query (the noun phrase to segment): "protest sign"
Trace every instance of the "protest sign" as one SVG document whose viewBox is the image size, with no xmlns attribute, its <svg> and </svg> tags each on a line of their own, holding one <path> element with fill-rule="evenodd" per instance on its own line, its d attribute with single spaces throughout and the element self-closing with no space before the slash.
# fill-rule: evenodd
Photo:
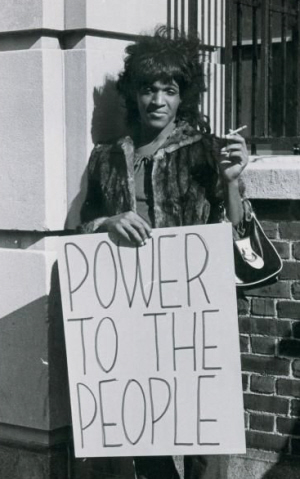
<svg viewBox="0 0 300 479">
<path fill-rule="evenodd" d="M 119 247 L 110 240 L 108 234 L 101 234 L 61 237 L 59 243 L 59 270 L 63 307 L 75 449 L 76 457 L 245 453 L 244 427 L 237 314 L 231 224 L 213 225 L 155 229 L 152 237 L 145 246 L 138 248 Z"/>
</svg>

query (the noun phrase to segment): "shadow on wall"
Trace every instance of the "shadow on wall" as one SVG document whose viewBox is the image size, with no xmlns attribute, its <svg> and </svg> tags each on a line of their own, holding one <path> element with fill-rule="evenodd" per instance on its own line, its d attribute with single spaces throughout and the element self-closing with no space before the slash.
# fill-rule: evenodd
<svg viewBox="0 0 300 479">
<path fill-rule="evenodd" d="M 101 88 L 94 87 L 93 94 L 94 109 L 93 110 L 91 126 L 91 135 L 94 146 L 100 143 L 110 143 L 123 136 L 127 136 L 128 132 L 125 122 L 125 109 L 116 88 L 116 81 L 111 76 L 106 76 L 104 84 Z M 83 172 L 80 183 L 80 188 L 78 193 L 71 203 L 65 223 L 65 229 L 78 227 L 81 208 L 86 196 L 87 186 L 87 167 Z"/>
<path fill-rule="evenodd" d="M 73 200 L 68 210 L 67 216 L 64 225 L 64 230 L 75 230 L 79 226 L 80 220 L 80 213 L 81 209 L 86 197 L 87 187 L 87 168 L 86 166 L 81 177 L 79 190 L 76 196 Z"/>
<path fill-rule="evenodd" d="M 116 82 L 111 76 L 106 76 L 104 86 L 100 88 L 95 87 L 93 93 L 94 107 L 92 119 L 91 132 L 92 140 L 94 144 L 101 142 L 111 142 L 118 138 L 127 134 L 128 133 L 125 124 L 125 109 L 116 88 Z"/>
<path fill-rule="evenodd" d="M 18 425 L 26 425 L 33 428 L 45 430 L 50 430 L 70 426 L 70 411 L 67 369 L 62 315 L 58 277 L 57 264 L 55 264 L 52 271 L 51 282 L 51 290 L 49 296 L 45 295 L 29 303 L 1 318 L 0 355 L 0 388 L 1 404 L 0 421 Z"/>
<path fill-rule="evenodd" d="M 53 265 L 51 275 L 51 285 L 48 300 L 49 330 L 48 334 L 49 356 L 49 369 L 50 381 L 49 386 L 50 408 L 50 425 L 54 428 L 56 424 L 63 426 L 71 424 L 70 400 L 69 398 L 68 377 L 66 351 L 64 336 L 64 331 L 62 307 L 58 268 L 57 260 Z"/>
</svg>

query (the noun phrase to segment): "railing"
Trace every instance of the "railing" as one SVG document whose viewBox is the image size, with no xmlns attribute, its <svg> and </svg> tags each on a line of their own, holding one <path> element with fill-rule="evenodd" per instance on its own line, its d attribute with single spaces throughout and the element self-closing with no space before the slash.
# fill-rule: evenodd
<svg viewBox="0 0 300 479">
<path fill-rule="evenodd" d="M 226 129 L 235 128 L 243 124 L 248 124 L 247 139 L 251 146 L 252 154 L 256 153 L 257 145 L 266 144 L 270 150 L 287 150 L 296 152 L 300 142 L 300 0 L 226 0 L 226 36 L 225 59 L 226 71 L 225 86 L 226 90 L 225 107 L 225 121 Z"/>
<path fill-rule="evenodd" d="M 202 48 L 200 53 L 200 57 L 204 64 L 206 78 L 207 90 L 201 101 L 200 107 L 201 111 L 210 118 L 210 124 L 213 132 L 219 135 L 223 134 L 226 130 L 224 125 L 225 119 L 224 99 L 225 83 L 225 67 L 221 62 L 222 52 L 225 46 L 225 0 L 167 0 L 167 26 L 176 28 L 182 33 L 187 35 L 192 34 L 198 34 L 202 43 Z"/>
</svg>

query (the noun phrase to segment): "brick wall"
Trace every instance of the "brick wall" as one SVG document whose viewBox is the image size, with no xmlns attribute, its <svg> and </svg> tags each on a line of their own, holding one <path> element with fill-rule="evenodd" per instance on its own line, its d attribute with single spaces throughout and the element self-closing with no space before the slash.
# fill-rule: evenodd
<svg viewBox="0 0 300 479">
<path fill-rule="evenodd" d="M 273 242 L 283 260 L 283 268 L 276 283 L 246 292 L 247 300 L 242 300 L 239 320 L 244 393 L 245 414 L 247 447 L 268 451 L 280 452 L 288 457 L 297 455 L 300 461 L 300 292 L 300 221 L 283 221 L 279 218 L 284 217 L 281 210 L 278 214 L 279 219 L 262 220 L 262 224 L 268 236 Z"/>
</svg>

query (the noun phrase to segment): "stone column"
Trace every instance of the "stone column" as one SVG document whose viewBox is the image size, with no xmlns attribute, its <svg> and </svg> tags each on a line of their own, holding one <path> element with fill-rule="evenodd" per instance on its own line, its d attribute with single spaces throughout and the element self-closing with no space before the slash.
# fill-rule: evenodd
<svg viewBox="0 0 300 479">
<path fill-rule="evenodd" d="M 57 314 L 53 314 L 53 298 L 50 294 L 52 269 L 55 261 L 55 251 L 47 234 L 57 230 L 62 230 L 67 212 L 66 198 L 64 100 L 63 76 L 64 64 L 58 34 L 64 27 L 64 1 L 36 0 L 4 0 L 1 5 L 0 28 L 0 100 L 1 108 L 0 123 L 1 165 L 0 186 L 1 196 L 0 219 L 0 282 L 1 286 L 0 325 L 0 476 L 10 478 L 30 478 L 67 477 L 67 448 L 59 446 L 68 434 L 69 419 L 65 361 L 61 320 Z M 53 341 L 55 337 L 60 337 L 60 344 Z"/>
<path fill-rule="evenodd" d="M 72 450 L 66 364 L 56 259 L 56 237 L 78 226 L 80 208 L 85 192 L 85 171 L 89 155 L 94 143 L 124 131 L 120 109 L 114 88 L 114 81 L 122 65 L 124 47 L 142 31 L 151 31 L 157 23 L 166 23 L 167 0 L 31 0 L 2 0 L 0 16 L 0 102 L 1 106 L 0 125 L 1 164 L 0 187 L 0 282 L 1 290 L 0 313 L 0 477 L 12 479 L 65 479 L 75 475 L 89 479 L 98 467 L 95 461 L 77 461 L 73 459 Z"/>
</svg>

